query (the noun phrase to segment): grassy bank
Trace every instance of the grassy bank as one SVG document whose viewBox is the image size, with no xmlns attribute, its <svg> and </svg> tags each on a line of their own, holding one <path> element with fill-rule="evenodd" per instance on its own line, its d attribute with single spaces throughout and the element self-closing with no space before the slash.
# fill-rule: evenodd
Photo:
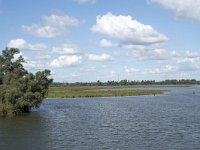
<svg viewBox="0 0 200 150">
<path fill-rule="evenodd" d="M 135 87 L 129 86 L 66 86 L 64 87 L 50 87 L 48 95 L 48 98 L 68 98 L 87 97 L 104 97 L 123 96 L 130 96 L 149 95 L 155 95 L 164 93 L 167 90 L 155 90 L 143 89 L 131 90 L 127 88 L 145 88 L 140 86 Z"/>
</svg>

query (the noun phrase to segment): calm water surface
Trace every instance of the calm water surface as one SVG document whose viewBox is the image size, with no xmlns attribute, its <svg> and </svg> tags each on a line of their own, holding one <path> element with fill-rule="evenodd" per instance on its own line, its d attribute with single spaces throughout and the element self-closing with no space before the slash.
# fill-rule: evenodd
<svg viewBox="0 0 200 150">
<path fill-rule="evenodd" d="M 157 96 L 124 97 L 98 98 L 62 99 L 48 99 L 43 102 L 39 110 L 33 110 L 33 113 L 15 117 L 0 118 L 0 150 L 68 150 L 66 149 L 85 150 L 107 149 L 120 150 L 141 150 L 157 150 L 183 150 L 200 149 L 200 87 L 190 87 L 188 88 L 169 88 L 173 91 Z M 196 94 L 192 94 L 194 90 Z"/>
</svg>

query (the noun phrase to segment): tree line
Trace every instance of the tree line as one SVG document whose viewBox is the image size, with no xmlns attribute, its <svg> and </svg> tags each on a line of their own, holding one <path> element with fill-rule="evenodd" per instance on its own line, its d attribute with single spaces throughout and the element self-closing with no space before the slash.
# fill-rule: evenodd
<svg viewBox="0 0 200 150">
<path fill-rule="evenodd" d="M 130 81 L 132 80 L 128 80 L 124 79 L 126 80 L 116 81 L 112 81 L 102 82 L 99 80 L 95 82 L 83 82 L 67 83 L 55 82 L 50 86 L 120 86 L 143 85 L 200 85 L 200 81 L 199 81 L 195 79 L 185 79 L 177 80 L 175 79 L 159 81 L 151 80 L 144 80 L 138 81 L 140 80 L 136 80 Z"/>
</svg>

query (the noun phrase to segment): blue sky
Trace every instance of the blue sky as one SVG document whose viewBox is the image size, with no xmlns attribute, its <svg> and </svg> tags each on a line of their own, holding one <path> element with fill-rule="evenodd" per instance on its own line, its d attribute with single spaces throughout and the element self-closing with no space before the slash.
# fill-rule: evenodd
<svg viewBox="0 0 200 150">
<path fill-rule="evenodd" d="M 0 27 L 0 47 L 2 51 L 6 47 L 14 47 L 19 48 L 26 61 L 25 68 L 32 72 L 45 69 L 51 69 L 54 81 L 65 82 L 84 82 L 101 80 L 101 81 L 129 79 L 130 80 L 158 80 L 171 79 L 194 78 L 199 80 L 200 66 L 200 48 L 199 44 L 200 26 L 200 0 L 138 0 L 61 0 L 47 0 L 43 1 L 35 0 L 21 0 L 17 1 L 9 0 L 0 0 L 0 16 L 1 20 Z"/>
</svg>

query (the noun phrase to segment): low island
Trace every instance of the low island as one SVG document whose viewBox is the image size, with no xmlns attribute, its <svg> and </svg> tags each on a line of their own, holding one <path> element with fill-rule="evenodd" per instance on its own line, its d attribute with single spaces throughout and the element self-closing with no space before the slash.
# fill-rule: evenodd
<svg viewBox="0 0 200 150">
<path fill-rule="evenodd" d="M 143 88 L 133 89 L 136 87 L 126 86 L 64 86 L 58 87 L 52 86 L 49 88 L 48 97 L 49 98 L 69 98 L 88 97 L 106 97 L 125 96 L 131 96 L 150 95 L 154 95 L 161 94 L 165 92 L 167 92 L 167 90 L 153 89 L 147 89 Z"/>
</svg>

